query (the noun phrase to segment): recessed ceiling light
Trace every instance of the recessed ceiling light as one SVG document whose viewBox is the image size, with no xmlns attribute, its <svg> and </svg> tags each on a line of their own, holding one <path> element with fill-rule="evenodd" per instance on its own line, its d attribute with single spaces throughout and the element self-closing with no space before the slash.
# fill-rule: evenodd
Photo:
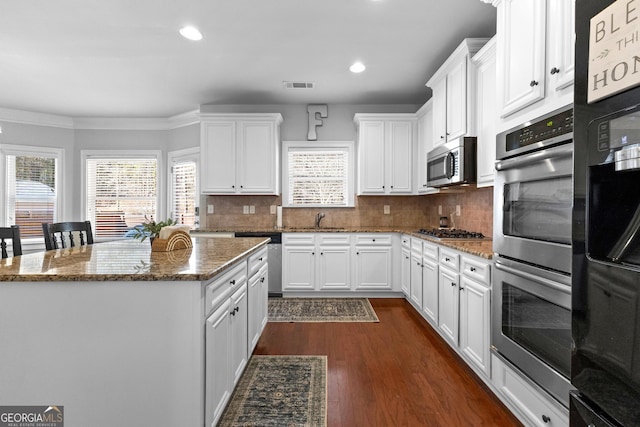
<svg viewBox="0 0 640 427">
<path fill-rule="evenodd" d="M 187 39 L 194 41 L 198 41 L 202 39 L 203 37 L 202 33 L 196 28 L 192 26 L 185 26 L 179 30 L 180 34 Z"/>
<path fill-rule="evenodd" d="M 350 66 L 349 70 L 354 73 L 359 73 L 363 72 L 366 68 L 365 65 L 360 62 L 356 62 Z"/>
</svg>

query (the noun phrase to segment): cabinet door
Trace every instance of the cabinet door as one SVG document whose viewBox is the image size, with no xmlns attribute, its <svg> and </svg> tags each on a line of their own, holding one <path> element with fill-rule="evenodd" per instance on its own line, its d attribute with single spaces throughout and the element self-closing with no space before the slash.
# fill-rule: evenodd
<svg viewBox="0 0 640 427">
<path fill-rule="evenodd" d="M 546 0 L 541 0 L 502 1 L 498 7 L 497 33 L 498 37 L 498 80 L 503 88 L 500 109 L 500 116 L 505 117 L 539 100 L 543 99 L 545 95 L 546 11 Z"/>
<path fill-rule="evenodd" d="M 433 147 L 433 116 L 432 101 L 429 101 L 419 112 L 420 115 L 417 124 L 417 172 L 416 189 L 420 194 L 429 192 L 427 182 L 427 171 L 426 164 L 427 154 Z"/>
<path fill-rule="evenodd" d="M 391 247 L 356 247 L 356 289 L 379 290 L 392 290 L 391 275 Z"/>
<path fill-rule="evenodd" d="M 439 274 L 439 321 L 438 325 L 441 331 L 444 335 L 454 346 L 458 347 L 459 328 L 458 330 L 459 312 L 459 274 L 452 271 L 441 266 Z"/>
<path fill-rule="evenodd" d="M 238 180 L 239 192 L 247 194 L 277 194 L 276 184 L 277 180 L 277 158 L 278 152 L 275 137 L 275 124 L 271 122 L 239 122 L 239 135 L 240 157 Z"/>
<path fill-rule="evenodd" d="M 412 180 L 413 169 L 412 165 L 413 159 L 413 122 L 392 121 L 387 123 L 387 128 L 388 135 L 387 142 L 388 152 L 387 157 L 389 164 L 387 169 L 388 175 L 386 182 L 388 186 L 388 193 L 394 193 L 409 194 L 413 191 Z"/>
<path fill-rule="evenodd" d="M 438 325 L 438 278 L 438 273 L 439 267 L 436 263 L 423 260 L 422 289 L 423 287 L 423 301 L 422 310 L 427 319 L 434 325 Z"/>
<path fill-rule="evenodd" d="M 401 250 L 401 288 L 403 293 L 408 300 L 411 294 L 411 257 L 410 250 L 403 247 Z"/>
<path fill-rule="evenodd" d="M 350 253 L 350 247 L 330 246 L 320 246 L 319 251 L 319 255 L 317 259 L 318 263 L 318 279 L 320 290 L 351 290 L 350 274 L 351 270 Z"/>
<path fill-rule="evenodd" d="M 206 347 L 205 390 L 205 414 L 206 426 L 215 425 L 222 413 L 230 397 L 232 388 L 230 374 L 231 369 L 229 344 L 230 338 L 230 301 L 228 298 L 220 307 L 216 309 L 206 321 L 206 330 L 205 343 Z"/>
<path fill-rule="evenodd" d="M 476 65 L 476 115 L 477 147 L 477 187 L 492 186 L 494 181 L 497 117 L 495 101 L 496 85 L 496 46 L 494 38 L 474 57 L 474 61 L 481 55 Z"/>
<path fill-rule="evenodd" d="M 478 283 L 462 275 L 460 289 L 460 349 L 467 359 L 471 363 L 479 370 L 489 377 L 490 374 L 490 289 L 486 286 Z"/>
<path fill-rule="evenodd" d="M 411 254 L 411 267 L 410 271 L 411 279 L 411 300 L 418 308 L 422 307 L 423 301 L 423 292 L 422 281 L 423 277 L 422 256 L 421 255 Z"/>
<path fill-rule="evenodd" d="M 233 374 L 233 385 L 237 384 L 247 364 L 248 358 L 248 345 L 247 341 L 248 329 L 248 312 L 247 285 L 246 280 L 235 293 L 231 296 L 230 317 L 230 355 L 231 371 Z"/>
<path fill-rule="evenodd" d="M 434 84 L 432 97 L 433 101 L 433 147 L 443 144 L 447 141 L 447 102 L 447 82 L 445 77 L 435 85 Z"/>
<path fill-rule="evenodd" d="M 236 193 L 236 166 L 237 162 L 236 139 L 236 123 L 232 121 L 227 122 L 203 122 L 201 125 L 201 153 L 202 157 L 201 166 L 201 188 L 203 193 Z"/>
<path fill-rule="evenodd" d="M 447 142 L 467 134 L 467 60 L 465 58 L 455 65 L 447 75 L 446 82 L 446 120 Z"/>
<path fill-rule="evenodd" d="M 358 149 L 359 157 L 359 183 L 358 181 L 359 194 L 385 194 L 385 129 L 383 121 L 361 121 L 359 127 L 359 145 Z"/>
<path fill-rule="evenodd" d="M 283 251 L 283 291 L 294 290 L 315 290 L 315 246 L 286 246 Z"/>
<path fill-rule="evenodd" d="M 251 354 L 256 345 L 267 322 L 268 277 L 268 265 L 264 265 L 260 270 L 249 279 L 248 288 L 248 354 Z"/>
<path fill-rule="evenodd" d="M 574 80 L 575 20 L 575 0 L 550 0 L 549 5 L 550 27 L 549 32 L 551 55 L 547 71 L 550 76 L 550 85 L 553 90 L 559 90 L 571 85 Z"/>
</svg>

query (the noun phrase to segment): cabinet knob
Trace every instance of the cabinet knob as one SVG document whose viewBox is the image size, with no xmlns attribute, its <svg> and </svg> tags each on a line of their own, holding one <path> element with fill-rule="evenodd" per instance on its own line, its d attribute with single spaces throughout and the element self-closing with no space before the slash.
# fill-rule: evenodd
<svg viewBox="0 0 640 427">
<path fill-rule="evenodd" d="M 259 261 L 263 261 L 263 258 L 261 257 L 260 256 Z"/>
<path fill-rule="evenodd" d="M 554 67 L 550 70 L 550 74 L 552 75 L 556 74 L 560 72 L 560 69 L 556 68 L 558 67 Z"/>
<path fill-rule="evenodd" d="M 376 238 L 372 239 L 373 242 L 377 241 L 374 239 Z"/>
<path fill-rule="evenodd" d="M 542 417 L 543 422 L 545 423 L 549 423 L 551 421 L 550 417 L 547 417 L 549 416 L 543 414 Z"/>
<path fill-rule="evenodd" d="M 418 266 L 422 266 L 420 262 L 416 262 L 416 263 Z"/>
<path fill-rule="evenodd" d="M 470 271 L 473 272 L 477 271 L 476 270 L 476 268 L 474 267 L 470 267 Z"/>
<path fill-rule="evenodd" d="M 237 305 L 234 310 L 236 312 L 240 311 L 239 310 L 239 308 Z"/>
<path fill-rule="evenodd" d="M 235 189 L 235 185 L 233 185 L 230 187 Z"/>
<path fill-rule="evenodd" d="M 450 262 L 450 258 L 446 257 L 445 256 L 445 261 L 448 262 Z"/>
<path fill-rule="evenodd" d="M 456 286 L 456 283 L 455 282 L 451 282 L 451 286 L 454 287 Z"/>
<path fill-rule="evenodd" d="M 459 291 L 463 291 L 464 289 L 465 288 L 461 287 L 460 286 Z"/>
<path fill-rule="evenodd" d="M 385 189 L 385 186 L 383 184 L 382 189 Z"/>
<path fill-rule="evenodd" d="M 265 281 L 265 277 L 262 277 L 260 281 L 263 283 Z"/>
<path fill-rule="evenodd" d="M 356 251 L 356 255 L 359 255 L 361 253 L 357 252 Z"/>
<path fill-rule="evenodd" d="M 315 255 L 315 252 L 310 253 L 313 255 Z"/>
<path fill-rule="evenodd" d="M 235 285 L 236 283 L 235 279 L 231 280 L 230 279 L 230 283 L 231 285 Z"/>
<path fill-rule="evenodd" d="M 405 256 L 405 259 L 409 259 L 409 257 L 407 256 Z"/>
<path fill-rule="evenodd" d="M 530 87 L 534 87 L 534 86 L 538 85 L 538 81 L 532 80 L 530 83 Z"/>
<path fill-rule="evenodd" d="M 325 253 L 321 252 L 320 251 L 320 255 L 323 255 Z"/>
<path fill-rule="evenodd" d="M 442 134 L 440 137 L 440 139 L 444 139 L 445 138 Z"/>
<path fill-rule="evenodd" d="M 231 310 L 230 315 L 235 316 L 235 309 L 233 310 Z"/>
<path fill-rule="evenodd" d="M 243 185 L 240 185 L 240 188 L 243 188 Z"/>
</svg>

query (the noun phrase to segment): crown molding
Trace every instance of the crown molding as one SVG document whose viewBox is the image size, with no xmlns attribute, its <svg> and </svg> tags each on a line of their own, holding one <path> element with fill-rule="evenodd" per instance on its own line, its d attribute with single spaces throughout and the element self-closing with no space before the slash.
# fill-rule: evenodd
<svg viewBox="0 0 640 427">
<path fill-rule="evenodd" d="M 29 111 L 0 108 L 0 121 L 23 124 L 54 127 L 72 129 L 74 128 L 74 123 L 73 119 L 69 117 L 43 113 L 29 112 Z"/>
<path fill-rule="evenodd" d="M 71 129 L 94 130 L 170 130 L 200 123 L 199 110 L 191 111 L 165 118 L 131 118 L 71 117 L 2 108 L 0 108 L 0 121 L 40 126 L 58 127 Z"/>
</svg>

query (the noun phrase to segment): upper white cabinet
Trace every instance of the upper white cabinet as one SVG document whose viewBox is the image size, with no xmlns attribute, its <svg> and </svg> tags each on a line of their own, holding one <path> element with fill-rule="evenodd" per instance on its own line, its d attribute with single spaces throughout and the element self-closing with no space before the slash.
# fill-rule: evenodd
<svg viewBox="0 0 640 427">
<path fill-rule="evenodd" d="M 355 114 L 354 120 L 358 128 L 358 169 L 359 173 L 358 190 L 359 195 L 411 194 L 413 190 L 413 168 L 416 114 Z"/>
<path fill-rule="evenodd" d="M 415 184 L 416 189 L 418 194 L 427 194 L 437 192 L 438 190 L 427 185 L 427 154 L 434 147 L 433 130 L 433 97 L 416 112 L 417 120 L 417 162 Z"/>
<path fill-rule="evenodd" d="M 573 84 L 574 68 L 574 18 L 575 0 L 494 0 L 493 4 L 497 7 L 497 66 L 499 105 L 499 116 L 503 118 L 540 101 L 554 105 L 548 108 L 549 111 L 566 104 L 565 98 L 571 103 L 570 95 L 557 92 Z M 556 98 L 561 98 L 560 105 L 554 104 Z"/>
<path fill-rule="evenodd" d="M 201 153 L 202 157 L 201 180 L 201 192 L 207 194 L 279 194 L 279 162 L 280 154 L 279 127 L 283 117 L 279 114 L 202 114 L 201 119 Z"/>
<path fill-rule="evenodd" d="M 495 169 L 497 116 L 495 95 L 496 89 L 496 41 L 495 36 L 471 59 L 475 66 L 476 84 L 476 124 L 477 146 L 477 187 L 493 186 Z"/>
<path fill-rule="evenodd" d="M 474 116 L 473 111 L 474 107 L 473 98 L 475 93 L 474 78 L 471 68 L 470 58 L 486 43 L 488 39 L 465 39 L 431 78 L 426 85 L 433 89 L 433 146 L 438 145 L 466 135 L 474 134 Z"/>
</svg>

